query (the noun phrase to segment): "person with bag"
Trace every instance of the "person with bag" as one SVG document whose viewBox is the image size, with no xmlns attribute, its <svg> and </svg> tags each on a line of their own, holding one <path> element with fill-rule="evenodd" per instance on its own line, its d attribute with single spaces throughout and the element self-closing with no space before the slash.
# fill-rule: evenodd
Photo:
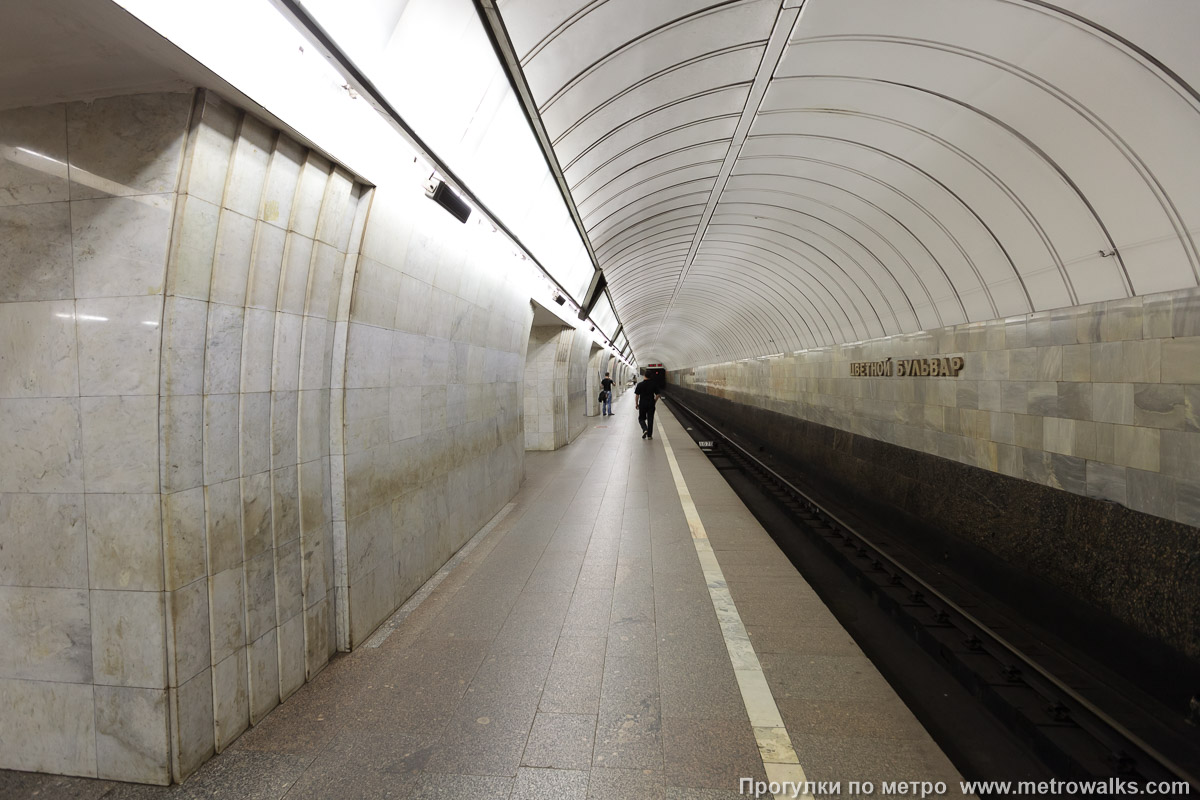
<svg viewBox="0 0 1200 800">
<path fill-rule="evenodd" d="M 601 382 L 602 389 L 598 398 L 602 406 L 602 415 L 612 416 L 612 412 L 611 403 L 613 382 L 608 372 L 606 372 Z"/>
</svg>

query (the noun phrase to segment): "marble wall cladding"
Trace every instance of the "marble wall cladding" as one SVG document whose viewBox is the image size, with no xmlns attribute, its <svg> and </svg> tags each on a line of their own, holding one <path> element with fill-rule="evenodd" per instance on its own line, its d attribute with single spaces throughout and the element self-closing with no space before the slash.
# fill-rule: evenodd
<svg viewBox="0 0 1200 800">
<path fill-rule="evenodd" d="M 1132 509 L 1200 527 L 1200 478 L 1194 469 L 1200 458 L 1200 288 L 1058 310 L 768 358 L 705 366 L 674 372 L 671 381 L 699 391 L 1080 494 L 1112 500 Z M 966 364 L 958 378 L 849 377 L 849 362 L 961 354 Z M 1049 455 L 1063 468 L 1046 469 Z"/>
<path fill-rule="evenodd" d="M 162 354 L 152 383 L 161 396 L 159 472 L 166 599 L 167 685 L 173 721 L 170 731 L 176 781 L 183 778 L 322 669 L 334 651 L 332 499 L 330 448 L 333 348 L 339 296 L 362 186 L 340 168 L 217 97 L 202 92 L 197 95 L 180 174 L 162 312 Z"/>
<path fill-rule="evenodd" d="M 608 368 L 608 360 L 603 349 L 589 341 L 590 347 L 587 359 L 585 399 L 585 412 L 587 416 L 596 416 L 600 414 L 601 408 L 598 398 L 600 387 L 600 381 Z M 614 390 L 614 400 L 616 395 Z"/>
<path fill-rule="evenodd" d="M 572 441 L 585 430 L 587 424 L 589 356 L 594 342 L 589 333 L 578 327 L 572 333 L 566 373 L 566 428 L 568 442 Z M 596 398 L 596 393 L 592 393 L 591 399 L 594 404 Z"/>
<path fill-rule="evenodd" d="M 335 419 L 340 415 L 345 425 L 332 431 L 334 590 L 345 601 L 335 607 L 337 642 L 342 649 L 358 645 L 489 520 L 516 491 L 523 476 L 522 384 L 532 311 L 523 279 L 496 266 L 512 260 L 499 235 L 473 221 L 463 226 L 420 192 L 421 175 L 413 172 L 411 184 L 374 190 L 353 280 L 342 280 L 342 297 L 350 299 L 348 315 L 339 317 L 333 338 L 337 341 L 334 385 L 345 389 L 331 395 Z"/>
<path fill-rule="evenodd" d="M 554 450 L 567 444 L 566 395 L 566 373 L 574 332 L 570 327 L 551 325 L 533 325 L 530 330 L 524 373 L 523 405 L 525 450 Z"/>
<path fill-rule="evenodd" d="M 0 422 L 0 507 L 0 688 L 5 747 L 0 748 L 0 767 L 159 783 L 169 782 L 163 555 L 159 497 L 159 392 L 164 293 L 176 195 L 193 103 L 193 92 L 137 95 L 0 112 Z"/>
</svg>

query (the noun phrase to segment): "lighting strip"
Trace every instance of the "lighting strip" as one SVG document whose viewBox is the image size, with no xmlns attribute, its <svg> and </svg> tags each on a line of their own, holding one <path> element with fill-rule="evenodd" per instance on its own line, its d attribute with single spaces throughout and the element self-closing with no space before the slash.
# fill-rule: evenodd
<svg viewBox="0 0 1200 800">
<path fill-rule="evenodd" d="M 660 320 L 660 325 L 650 346 L 656 344 L 662 332 L 665 321 L 673 307 L 685 279 L 692 266 L 715 210 L 720 201 L 729 178 L 740 155 L 740 151 L 759 110 L 768 87 L 807 0 L 784 0 L 771 32 L 741 116 L 730 141 L 729 147 L 700 220 L 676 284 Z"/>
</svg>

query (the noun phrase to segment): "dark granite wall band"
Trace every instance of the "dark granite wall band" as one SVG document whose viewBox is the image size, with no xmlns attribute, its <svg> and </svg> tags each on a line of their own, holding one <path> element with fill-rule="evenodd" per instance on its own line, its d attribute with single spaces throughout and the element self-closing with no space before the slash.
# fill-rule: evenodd
<svg viewBox="0 0 1200 800">
<path fill-rule="evenodd" d="M 894 515 L 902 528 L 976 548 L 1130 626 L 1134 630 L 1184 656 L 1194 664 L 1200 663 L 1200 529 L 1109 503 L 1008 476 L 775 412 L 672 385 L 669 392 L 702 414 L 760 442 L 769 442 L 774 454 L 820 478 L 825 487 L 882 515 Z"/>
</svg>

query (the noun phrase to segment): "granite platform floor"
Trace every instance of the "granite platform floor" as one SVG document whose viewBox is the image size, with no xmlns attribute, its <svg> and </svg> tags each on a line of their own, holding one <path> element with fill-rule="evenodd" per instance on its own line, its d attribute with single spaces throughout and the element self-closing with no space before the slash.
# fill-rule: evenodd
<svg viewBox="0 0 1200 800">
<path fill-rule="evenodd" d="M 431 593 L 379 643 L 334 659 L 323 672 L 181 786 L 155 787 L 0 771 L 0 796 L 121 800 L 128 798 L 450 798 L 718 799 L 739 797 L 739 778 L 765 779 L 764 766 L 668 457 L 670 447 L 807 779 L 841 781 L 844 798 L 850 781 L 945 781 L 957 797 L 959 774 L 669 412 L 660 407 L 655 441 L 641 440 L 630 392 L 614 404 L 615 416 L 590 418 L 586 433 L 558 452 L 528 454 L 526 481 L 505 514 Z"/>
</svg>

